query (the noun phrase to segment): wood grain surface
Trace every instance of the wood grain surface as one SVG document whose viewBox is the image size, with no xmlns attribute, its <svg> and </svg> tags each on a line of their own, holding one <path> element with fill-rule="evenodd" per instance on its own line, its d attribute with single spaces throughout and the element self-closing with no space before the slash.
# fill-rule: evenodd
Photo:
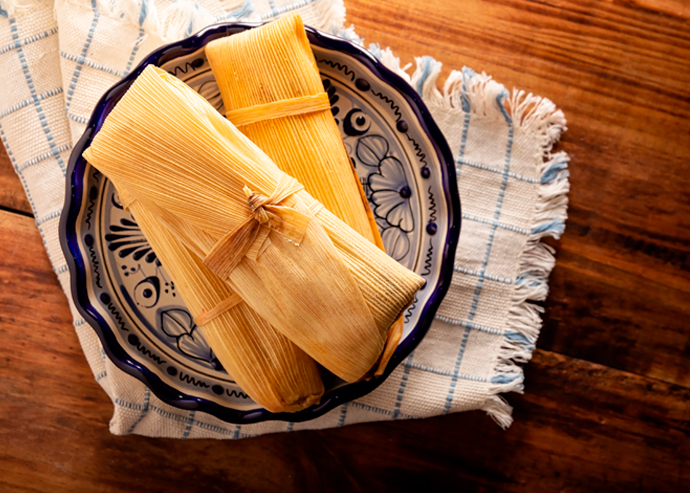
<svg viewBox="0 0 690 493">
<path fill-rule="evenodd" d="M 0 401 L 0 491 L 449 491 L 683 491 L 690 480 L 690 9 L 684 0 L 465 0 L 457 3 L 444 0 L 345 0 L 349 20 L 367 42 L 392 47 L 405 63 L 428 53 L 445 64 L 441 79 L 464 65 L 490 74 L 499 82 L 550 98 L 566 113 L 569 128 L 558 147 L 570 153 L 571 186 L 569 216 L 565 237 L 556 243 L 558 263 L 551 277 L 545 324 L 533 360 L 526 367 L 526 394 L 507 396 L 514 408 L 515 424 L 504 433 L 480 411 L 422 420 L 356 425 L 340 429 L 279 434 L 232 442 L 170 440 L 111 436 L 107 430 L 112 406 L 90 372 L 76 338 L 67 304 L 46 256 L 22 188 L 3 149 L 0 153 Z"/>
</svg>

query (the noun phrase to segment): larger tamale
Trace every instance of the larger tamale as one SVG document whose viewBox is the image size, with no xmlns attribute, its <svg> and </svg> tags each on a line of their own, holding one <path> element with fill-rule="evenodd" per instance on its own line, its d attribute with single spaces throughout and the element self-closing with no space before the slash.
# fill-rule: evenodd
<svg viewBox="0 0 690 493">
<path fill-rule="evenodd" d="M 300 16 L 293 13 L 259 27 L 210 42 L 206 47 L 205 52 L 219 87 L 228 119 L 244 134 L 270 157 L 280 169 L 300 181 L 308 192 L 330 211 L 364 237 L 383 248 L 383 243 L 367 201 L 344 145 L 336 123 Z M 394 350 L 402 332 L 402 318 L 389 333 L 387 348 Z M 388 351 L 382 359 L 381 367 L 385 366 L 393 351 Z"/>
<path fill-rule="evenodd" d="M 373 366 L 383 349 L 387 330 L 410 302 L 423 280 L 391 259 L 360 235 L 347 226 L 308 194 L 298 182 L 278 169 L 270 159 L 187 85 L 162 70 L 149 66 L 139 76 L 112 111 L 84 155 L 88 161 L 122 185 L 137 199 L 151 202 L 204 231 L 204 238 L 195 238 L 204 256 L 204 263 L 223 279 L 262 317 L 325 367 L 348 382 L 358 380 Z"/>
<path fill-rule="evenodd" d="M 191 252 L 140 202 L 131 197 L 126 190 L 116 185 L 122 203 L 133 215 L 142 231 L 171 277 L 197 324 L 219 360 L 245 392 L 261 406 L 272 412 L 296 412 L 318 402 L 324 391 L 318 368 L 314 361 L 305 353 L 272 327 L 243 302 L 239 302 L 227 283 L 216 276 Z M 221 306 L 229 301 L 234 304 L 216 313 L 212 311 L 214 307 Z"/>
</svg>

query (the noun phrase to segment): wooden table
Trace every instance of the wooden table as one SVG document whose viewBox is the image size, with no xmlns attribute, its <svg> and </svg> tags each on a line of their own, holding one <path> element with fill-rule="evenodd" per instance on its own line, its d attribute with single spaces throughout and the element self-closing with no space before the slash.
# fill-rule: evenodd
<svg viewBox="0 0 690 493">
<path fill-rule="evenodd" d="M 526 367 L 526 395 L 508 395 L 515 408 L 515 424 L 504 433 L 483 412 L 471 412 L 424 420 L 357 425 L 334 430 L 278 434 L 235 442 L 187 441 L 111 436 L 107 430 L 112 406 L 90 373 L 71 324 L 67 303 L 48 261 L 23 192 L 3 150 L 0 157 L 0 490 L 5 491 L 380 491 L 390 490 L 521 491 L 682 491 L 690 479 L 690 57 L 690 7 L 682 0 L 583 1 L 579 0 L 377 0 L 346 0 L 348 19 L 368 41 L 392 47 L 405 63 L 427 53 L 445 63 L 443 77 L 464 65 L 490 73 L 496 80 L 552 99 L 565 111 L 569 129 L 558 147 L 571 154 L 571 191 L 567 232 L 557 245 L 559 261 L 551 277 L 545 324 L 532 362 Z"/>
</svg>

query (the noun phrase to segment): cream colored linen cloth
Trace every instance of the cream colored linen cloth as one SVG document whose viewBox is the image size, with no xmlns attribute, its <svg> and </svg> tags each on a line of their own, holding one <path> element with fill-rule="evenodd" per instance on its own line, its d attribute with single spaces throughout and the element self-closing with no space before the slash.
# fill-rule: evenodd
<svg viewBox="0 0 690 493">
<path fill-rule="evenodd" d="M 147 53 L 163 44 L 187 36 L 212 23 L 228 20 L 266 21 L 291 11 L 299 11 L 307 25 L 360 42 L 352 27 L 344 29 L 345 9 L 341 0 L 57 0 L 0 0 L 0 136 L 27 194 L 50 259 L 72 309 L 75 329 L 95 378 L 114 403 L 114 415 L 109 425 L 111 433 L 184 438 L 240 438 L 274 432 L 327 428 L 369 421 L 417 418 L 468 410 L 485 409 L 503 428 L 511 425 L 511 409 L 500 393 L 523 390 L 522 364 L 530 359 L 540 328 L 540 307 L 530 302 L 546 298 L 548 275 L 554 265 L 553 249 L 539 242 L 543 236 L 561 236 L 566 217 L 568 183 L 567 154 L 551 150 L 565 128 L 564 116 L 550 101 L 516 90 L 509 92 L 485 74 L 477 74 L 467 68 L 452 72 L 441 91 L 436 87 L 441 64 L 429 57 L 418 58 L 411 76 L 391 51 L 371 44 L 369 50 L 409 82 L 421 94 L 446 137 L 455 156 L 463 211 L 463 222 L 452 285 L 425 340 L 376 391 L 306 423 L 269 422 L 244 426 L 229 424 L 201 412 L 185 411 L 164 404 L 138 380 L 122 372 L 107 358 L 95 333 L 74 308 L 69 289 L 69 274 L 58 240 L 58 225 L 64 198 L 66 165 L 73 144 L 78 140 L 100 95 L 130 71 Z"/>
</svg>

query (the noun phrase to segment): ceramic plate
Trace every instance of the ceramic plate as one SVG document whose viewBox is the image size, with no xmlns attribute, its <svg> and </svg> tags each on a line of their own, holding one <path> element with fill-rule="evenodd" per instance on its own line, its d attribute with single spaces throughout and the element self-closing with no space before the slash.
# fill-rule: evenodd
<svg viewBox="0 0 690 493">
<path fill-rule="evenodd" d="M 404 333 L 384 376 L 365 382 L 347 384 L 330 375 L 325 378 L 326 393 L 319 405 L 295 414 L 270 413 L 253 402 L 224 370 L 198 328 L 167 273 L 131 215 L 123 210 L 112 184 L 80 157 L 112 108 L 147 64 L 155 64 L 183 80 L 223 113 L 223 102 L 203 49 L 209 41 L 256 27 L 252 24 L 224 24 L 208 28 L 195 36 L 154 51 L 131 74 L 104 94 L 70 160 L 65 209 L 61 223 L 62 246 L 70 268 L 73 297 L 80 312 L 97 332 L 109 357 L 121 369 L 145 382 L 160 399 L 179 408 L 202 410 L 228 422 L 247 423 L 273 419 L 300 421 L 316 418 L 336 406 L 372 391 L 422 339 L 450 282 L 454 254 L 460 227 L 460 210 L 452 156 L 443 137 L 418 95 L 409 85 L 378 62 L 372 55 L 350 42 L 308 29 L 308 34 L 336 122 L 369 201 L 389 255 L 424 277 L 427 283 L 404 314 Z"/>
</svg>

